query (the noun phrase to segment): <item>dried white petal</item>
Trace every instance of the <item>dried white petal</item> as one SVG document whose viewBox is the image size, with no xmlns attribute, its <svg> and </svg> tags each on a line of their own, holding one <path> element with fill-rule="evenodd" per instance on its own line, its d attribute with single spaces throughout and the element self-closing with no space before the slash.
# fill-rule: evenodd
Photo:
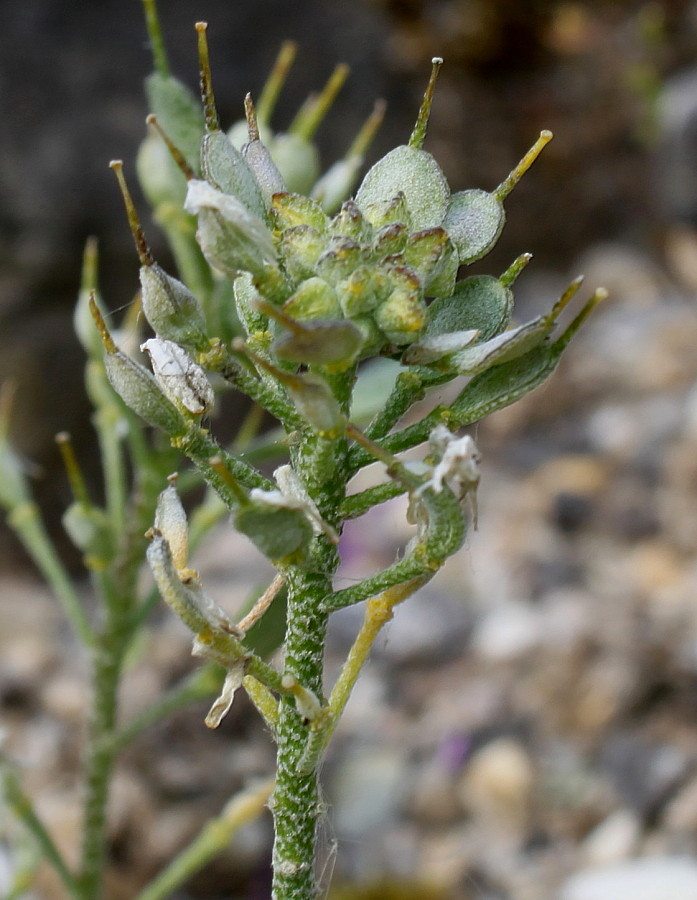
<svg viewBox="0 0 697 900">
<path fill-rule="evenodd" d="M 141 350 L 148 353 L 151 361 L 154 377 L 165 395 L 174 403 L 196 415 L 200 415 L 210 410 L 214 402 L 214 393 L 202 367 L 195 363 L 184 349 L 174 342 L 159 338 L 152 338 L 141 344 Z"/>
<path fill-rule="evenodd" d="M 220 695 L 214 702 L 204 721 L 206 726 L 212 729 L 217 728 L 230 709 L 236 692 L 243 682 L 246 669 L 246 659 L 240 659 L 237 663 L 229 668 L 224 680 Z"/>
</svg>

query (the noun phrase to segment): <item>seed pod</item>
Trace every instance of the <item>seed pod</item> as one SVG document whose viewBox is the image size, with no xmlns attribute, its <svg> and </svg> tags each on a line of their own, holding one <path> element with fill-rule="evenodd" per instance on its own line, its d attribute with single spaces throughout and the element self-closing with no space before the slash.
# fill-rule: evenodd
<svg viewBox="0 0 697 900">
<path fill-rule="evenodd" d="M 185 285 L 165 273 L 155 261 L 149 248 L 123 174 L 121 161 L 113 161 L 110 165 L 115 172 L 125 205 L 129 223 L 141 265 L 140 272 L 143 312 L 156 333 L 163 337 L 200 350 L 208 347 L 205 318 L 197 299 Z"/>
<path fill-rule="evenodd" d="M 187 517 L 176 488 L 176 474 L 169 476 L 167 488 L 161 492 L 158 498 L 155 516 L 154 528 L 160 532 L 169 545 L 173 563 L 178 572 L 183 570 L 187 567 L 189 549 L 188 526 Z"/>
<path fill-rule="evenodd" d="M 149 355 L 153 369 L 153 373 L 164 394 L 177 406 L 194 415 L 202 415 L 210 411 L 214 402 L 214 394 L 203 369 L 192 360 L 183 348 L 171 341 L 158 338 L 148 340 L 141 345 L 141 350 Z"/>
<path fill-rule="evenodd" d="M 537 157 L 541 151 L 552 138 L 552 132 L 542 131 L 537 141 L 499 187 L 491 193 L 476 189 L 460 192 L 451 197 L 447 212 L 443 225 L 448 232 L 457 250 L 460 264 L 468 264 L 480 258 L 490 251 L 497 242 L 505 222 L 503 202 L 510 192 Z"/>
<path fill-rule="evenodd" d="M 486 255 L 497 242 L 505 223 L 505 212 L 502 204 L 494 195 L 478 189 L 473 189 L 454 194 L 451 198 L 443 225 L 456 248 L 460 264 L 468 264 Z"/>
<path fill-rule="evenodd" d="M 174 77 L 156 72 L 146 78 L 145 88 L 150 110 L 154 113 L 174 142 L 179 148 L 190 166 L 197 171 L 200 142 L 204 132 L 204 120 L 199 102 L 185 85 Z"/>
<path fill-rule="evenodd" d="M 113 556 L 114 551 L 111 524 L 104 510 L 79 501 L 71 504 L 64 512 L 62 518 L 62 523 L 65 530 L 75 547 L 83 553 L 85 564 L 90 568 L 96 571 L 102 571 L 109 563 Z"/>
<path fill-rule="evenodd" d="M 100 334 L 105 350 L 104 364 L 108 379 L 114 389 L 128 406 L 149 424 L 160 428 L 168 434 L 181 434 L 185 429 L 185 423 L 176 407 L 166 398 L 153 377 L 145 368 L 120 351 L 114 343 L 107 329 L 103 318 L 93 297 L 91 298 L 90 309 Z"/>
<path fill-rule="evenodd" d="M 341 317 L 341 308 L 334 289 L 324 280 L 318 277 L 312 277 L 302 282 L 300 286 L 283 306 L 283 311 L 297 320 L 304 321 L 319 319 L 329 319 Z"/>
<path fill-rule="evenodd" d="M 484 342 L 454 353 L 449 361 L 454 369 L 460 374 L 474 375 L 492 366 L 501 364 L 517 358 L 527 353 L 545 340 L 552 333 L 559 315 L 581 286 L 582 278 L 577 278 L 569 287 L 547 315 L 537 317 L 529 322 L 499 334 Z"/>
<path fill-rule="evenodd" d="M 144 314 L 155 332 L 164 338 L 196 350 L 207 349 L 209 342 L 206 331 L 206 323 L 203 311 L 197 299 L 185 285 L 165 272 L 157 263 L 141 266 L 140 271 L 141 295 Z"/>
<path fill-rule="evenodd" d="M 308 194 L 320 175 L 321 169 L 319 152 L 316 146 L 299 135 L 286 133 L 275 135 L 268 146 L 273 160 L 290 191 L 300 194 Z"/>
<path fill-rule="evenodd" d="M 343 159 L 335 163 L 315 184 L 312 191 L 313 198 L 318 199 L 327 214 L 333 214 L 354 188 L 363 163 L 364 155 L 371 143 L 383 119 L 386 104 L 382 101 L 377 101 L 371 114 L 362 127 Z"/>
<path fill-rule="evenodd" d="M 335 435 L 341 432 L 345 423 L 345 418 L 341 411 L 339 405 L 325 381 L 311 373 L 297 376 L 293 383 L 287 385 L 287 390 L 299 413 L 308 423 L 315 432 L 327 436 Z"/>
<path fill-rule="evenodd" d="M 241 150 L 242 155 L 254 175 L 265 202 L 267 209 L 270 205 L 272 196 L 277 193 L 287 191 L 286 185 L 267 148 L 260 139 L 256 115 L 251 94 L 246 94 L 245 105 L 249 134 L 249 140 L 243 146 Z"/>
<path fill-rule="evenodd" d="M 345 367 L 353 362 L 361 349 L 363 342 L 363 336 L 360 330 L 352 323 L 346 320 L 316 320 L 311 322 L 303 323 L 302 327 L 279 337 L 271 347 L 278 359 L 307 364 L 334 367 L 338 366 Z"/>
<path fill-rule="evenodd" d="M 445 216 L 450 196 L 450 189 L 444 174 L 433 157 L 422 149 L 432 102 L 435 83 L 442 59 L 434 58 L 429 82 L 414 130 L 408 144 L 395 148 L 373 166 L 366 175 L 356 195 L 356 202 L 364 211 L 369 204 L 389 202 L 399 191 L 403 191 L 414 229 L 418 230 L 441 225 Z"/>
<path fill-rule="evenodd" d="M 204 136 L 201 146 L 201 169 L 206 180 L 216 189 L 239 200 L 254 216 L 263 219 L 266 215 L 266 205 L 259 185 L 252 170 L 242 154 L 232 146 L 225 133 L 221 131 L 214 131 Z"/>
<path fill-rule="evenodd" d="M 262 282 L 279 275 L 276 254 L 271 233 L 263 222 L 234 197 L 220 192 L 204 181 L 192 180 L 188 186 L 185 208 L 188 212 L 199 215 L 197 238 L 204 254 L 211 264 L 233 278 L 246 270 Z"/>
<path fill-rule="evenodd" d="M 273 562 L 281 562 L 303 551 L 312 539 L 313 533 L 310 523 L 301 510 L 283 505 L 281 491 L 268 492 L 254 491 L 255 497 L 251 504 L 238 508 L 233 517 L 234 525 L 240 533 L 245 534 L 265 556 Z"/>
<path fill-rule="evenodd" d="M 500 280 L 488 275 L 480 275 L 467 278 L 457 283 L 451 296 L 437 298 L 429 305 L 424 333 L 424 338 L 454 332 L 473 330 L 479 331 L 481 341 L 486 341 L 500 333 L 507 327 L 513 308 L 513 294 Z"/>
</svg>

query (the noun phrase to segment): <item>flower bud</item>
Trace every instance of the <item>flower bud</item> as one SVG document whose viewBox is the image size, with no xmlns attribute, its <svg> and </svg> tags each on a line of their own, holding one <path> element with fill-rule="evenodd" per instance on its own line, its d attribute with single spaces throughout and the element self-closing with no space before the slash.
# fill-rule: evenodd
<svg viewBox="0 0 697 900">
<path fill-rule="evenodd" d="M 448 296 L 452 293 L 457 272 L 458 262 L 454 247 L 444 228 L 434 228 L 414 233 L 410 237 L 402 255 L 406 264 L 416 271 L 421 280 L 426 294 Z"/>
<path fill-rule="evenodd" d="M 331 235 L 350 238 L 359 242 L 368 242 L 372 240 L 373 230 L 371 225 L 364 217 L 360 209 L 353 200 L 348 200 L 342 204 L 341 208 L 331 221 L 329 229 Z"/>
<path fill-rule="evenodd" d="M 326 239 L 318 230 L 309 225 L 299 225 L 287 229 L 283 231 L 281 243 L 286 270 L 291 278 L 299 280 L 311 277 L 315 274 L 315 267 L 320 256 L 326 248 Z"/>
<path fill-rule="evenodd" d="M 390 256 L 402 253 L 406 246 L 409 235 L 409 231 L 406 225 L 402 223 L 395 222 L 380 227 L 376 232 L 373 241 L 373 250 L 381 257 Z"/>
<path fill-rule="evenodd" d="M 315 268 L 317 274 L 333 285 L 350 276 L 355 269 L 369 261 L 369 253 L 367 248 L 348 238 L 336 237 L 331 239 L 329 248 L 318 259 Z"/>
<path fill-rule="evenodd" d="M 275 195 L 272 199 L 272 216 L 275 227 L 280 231 L 300 225 L 309 225 L 322 234 L 326 232 L 329 223 L 329 219 L 318 203 L 310 198 L 298 193 L 283 193 Z"/>
<path fill-rule="evenodd" d="M 394 288 L 386 301 L 381 304 L 374 314 L 375 322 L 390 342 L 398 346 L 411 343 L 417 339 L 424 326 L 426 315 L 426 306 L 422 299 L 421 286 L 418 276 L 409 267 L 395 267 L 389 271 Z"/>
<path fill-rule="evenodd" d="M 203 369 L 192 360 L 183 348 L 171 341 L 158 338 L 148 340 L 141 345 L 141 350 L 149 354 L 155 379 L 164 393 L 175 405 L 195 415 L 202 415 L 212 408 L 214 401 L 214 394 Z"/>
<path fill-rule="evenodd" d="M 405 193 L 401 189 L 388 199 L 362 205 L 361 209 L 365 218 L 374 229 L 378 229 L 386 225 L 397 223 L 406 225 L 410 230 L 412 226 L 412 219 L 406 201 Z"/>
<path fill-rule="evenodd" d="M 371 266 L 357 267 L 349 277 L 338 283 L 335 290 L 345 316 L 352 319 L 371 311 L 387 299 L 391 289 L 391 283 L 389 277 L 382 269 Z"/>
<path fill-rule="evenodd" d="M 297 320 L 302 321 L 321 319 L 328 319 L 341 317 L 342 311 L 334 289 L 324 280 L 318 277 L 312 277 L 302 282 L 300 286 L 283 306 L 283 311 Z"/>
</svg>

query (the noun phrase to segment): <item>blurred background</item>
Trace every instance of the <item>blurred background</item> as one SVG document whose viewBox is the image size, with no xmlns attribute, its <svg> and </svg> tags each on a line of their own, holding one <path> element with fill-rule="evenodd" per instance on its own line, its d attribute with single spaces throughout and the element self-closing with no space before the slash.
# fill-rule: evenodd
<svg viewBox="0 0 697 900">
<path fill-rule="evenodd" d="M 697 4 L 688 0 L 575 2 L 492 0 L 298 0 L 294 1 L 160 0 L 161 16 L 174 73 L 196 87 L 195 20 L 207 19 L 218 107 L 225 125 L 240 117 L 245 91 L 258 91 L 283 39 L 295 38 L 301 49 L 274 122 L 282 129 L 306 94 L 323 83 L 338 60 L 350 63 L 353 73 L 318 136 L 327 165 L 342 153 L 379 96 L 390 106 L 369 160 L 408 138 L 434 54 L 444 57 L 427 143 L 455 189 L 496 187 L 545 127 L 556 137 L 507 201 L 508 222 L 498 247 L 472 270 L 499 274 L 524 250 L 535 258 L 515 287 L 520 320 L 547 309 L 573 276 L 585 273 L 587 289 L 605 285 L 611 297 L 584 328 L 549 384 L 473 429 L 483 457 L 479 529 L 436 581 L 401 609 L 359 685 L 324 771 L 338 848 L 335 897 L 465 900 L 601 900 L 625 897 L 640 865 L 646 900 L 657 900 L 671 877 L 676 900 L 697 897 L 697 726 L 697 180 Z M 123 157 L 128 174 L 144 132 L 143 79 L 151 67 L 140 3 L 109 0 L 82 6 L 53 0 L 3 1 L 0 69 L 0 379 L 17 381 L 13 440 L 35 474 L 36 491 L 61 547 L 76 566 L 58 520 L 69 496 L 52 436 L 71 430 L 86 470 L 97 471 L 82 380 L 83 359 L 71 322 L 85 238 L 94 233 L 100 242 L 102 292 L 113 309 L 130 303 L 137 283 L 137 263 L 109 160 Z M 262 729 L 241 699 L 218 733 L 206 733 L 199 708 L 142 737 L 126 756 L 114 791 L 111 898 L 127 900 L 219 807 L 221 798 L 250 776 L 270 772 L 273 754 Z M 75 787 L 85 695 L 83 664 L 71 654 L 65 629 L 10 533 L 0 532 L 0 564 L 3 568 L 0 709 L 33 773 L 30 787 L 68 848 L 76 827 Z M 263 820 L 180 893 L 180 899 L 225 897 L 266 898 L 269 824 Z M 152 638 L 147 660 L 135 664 L 122 701 L 128 714 L 190 667 L 187 639 L 165 618 Z M 345 579 L 389 563 L 407 537 L 400 507 L 380 508 L 347 537 Z M 258 564 L 226 532 L 198 564 L 228 597 L 232 569 L 241 599 L 260 578 Z M 327 671 L 330 678 L 354 637 L 360 610 L 335 616 Z M 144 215 L 148 236 L 163 264 L 167 250 Z M 60 897 L 49 877 L 37 898 Z"/>
</svg>

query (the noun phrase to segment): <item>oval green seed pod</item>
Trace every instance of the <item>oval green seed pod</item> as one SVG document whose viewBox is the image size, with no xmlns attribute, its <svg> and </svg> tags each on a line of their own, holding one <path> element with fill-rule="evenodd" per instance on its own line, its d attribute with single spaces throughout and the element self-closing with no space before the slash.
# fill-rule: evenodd
<svg viewBox="0 0 697 900">
<path fill-rule="evenodd" d="M 140 267 L 140 277 L 143 312 L 155 332 L 161 337 L 198 350 L 206 349 L 209 344 L 203 311 L 197 299 L 186 286 L 176 279 L 168 275 L 157 263 Z"/>
<path fill-rule="evenodd" d="M 241 152 L 232 146 L 225 133 L 221 131 L 211 131 L 203 137 L 201 144 L 201 168 L 203 176 L 216 189 L 239 200 L 248 210 L 260 219 L 264 219 L 266 215 L 266 205 L 256 178 Z"/>
<path fill-rule="evenodd" d="M 200 142 L 204 132 L 204 119 L 200 104 L 189 89 L 182 82 L 171 76 L 155 72 L 146 78 L 145 88 L 150 110 L 154 113 L 183 155 L 191 168 L 198 172 Z"/>
<path fill-rule="evenodd" d="M 500 333 L 507 327 L 513 308 L 513 294 L 499 279 L 486 275 L 470 276 L 457 283 L 451 296 L 437 298 L 429 305 L 423 337 L 430 337 L 441 334 L 477 329 L 480 334 L 480 340 L 485 341 Z"/>
<path fill-rule="evenodd" d="M 211 264 L 234 279 L 240 272 L 248 271 L 262 282 L 279 275 L 272 234 L 261 219 L 255 215 L 236 197 L 218 191 L 205 181 L 191 180 L 188 185 L 185 207 L 186 211 L 198 215 L 197 239 L 202 251 Z"/>
<path fill-rule="evenodd" d="M 142 366 L 121 352 L 107 352 L 104 359 L 107 376 L 113 388 L 125 403 L 138 415 L 151 425 L 159 428 L 169 434 L 180 434 L 185 428 L 185 423 L 179 411 L 163 394 L 152 375 Z"/>
<path fill-rule="evenodd" d="M 177 474 L 168 476 L 169 485 L 159 494 L 155 515 L 154 528 L 161 533 L 169 546 L 173 563 L 177 571 L 185 569 L 188 561 L 189 543 L 187 516 L 176 488 Z"/>
<path fill-rule="evenodd" d="M 496 245 L 505 223 L 505 213 L 503 205 L 493 194 L 477 189 L 473 189 L 454 194 L 451 198 L 443 224 L 457 250 L 460 264 L 468 264 L 484 256 Z"/>
<path fill-rule="evenodd" d="M 403 191 L 413 227 L 418 230 L 441 225 L 445 217 L 450 197 L 450 188 L 440 167 L 432 155 L 422 150 L 403 145 L 389 152 L 368 171 L 356 195 L 356 202 L 370 220 L 367 210 L 370 205 L 389 203 L 398 192 Z"/>
<path fill-rule="evenodd" d="M 114 549 L 110 522 L 104 510 L 78 501 L 71 504 L 65 511 L 62 517 L 62 523 L 65 530 L 75 547 L 83 553 L 85 563 L 88 567 L 98 571 L 103 570 L 113 557 Z"/>
<path fill-rule="evenodd" d="M 158 135 L 151 133 L 142 142 L 138 150 L 136 161 L 136 170 L 141 187 L 150 205 L 156 209 L 164 204 L 175 203 L 181 206 L 186 192 L 186 181 L 181 172 L 174 162 L 166 146 Z"/>
<path fill-rule="evenodd" d="M 245 101 L 245 107 L 249 136 L 248 141 L 242 146 L 241 153 L 252 171 L 258 184 L 267 207 L 270 206 L 272 195 L 288 190 L 281 174 L 276 166 L 266 145 L 261 141 L 256 112 L 251 94 L 247 94 Z"/>
<path fill-rule="evenodd" d="M 315 432 L 326 436 L 338 434 L 342 431 L 345 424 L 345 418 L 338 403 L 325 381 L 312 374 L 302 374 L 293 383 L 287 385 L 287 390 L 300 414 Z"/>
<path fill-rule="evenodd" d="M 273 351 L 279 359 L 306 364 L 335 367 L 351 365 L 363 346 L 363 334 L 357 327 L 347 320 L 317 320 L 303 324 L 301 329 L 283 335 L 276 340 L 272 346 Z"/>
<path fill-rule="evenodd" d="M 299 194 L 309 194 L 313 186 L 319 177 L 321 170 L 319 151 L 315 145 L 297 134 L 275 134 L 268 147 L 272 158 L 290 191 Z"/>
<path fill-rule="evenodd" d="M 240 508 L 233 516 L 234 525 L 240 533 L 245 534 L 265 556 L 274 562 L 280 562 L 304 549 L 313 538 L 312 526 L 302 511 L 256 501 Z"/>
</svg>

